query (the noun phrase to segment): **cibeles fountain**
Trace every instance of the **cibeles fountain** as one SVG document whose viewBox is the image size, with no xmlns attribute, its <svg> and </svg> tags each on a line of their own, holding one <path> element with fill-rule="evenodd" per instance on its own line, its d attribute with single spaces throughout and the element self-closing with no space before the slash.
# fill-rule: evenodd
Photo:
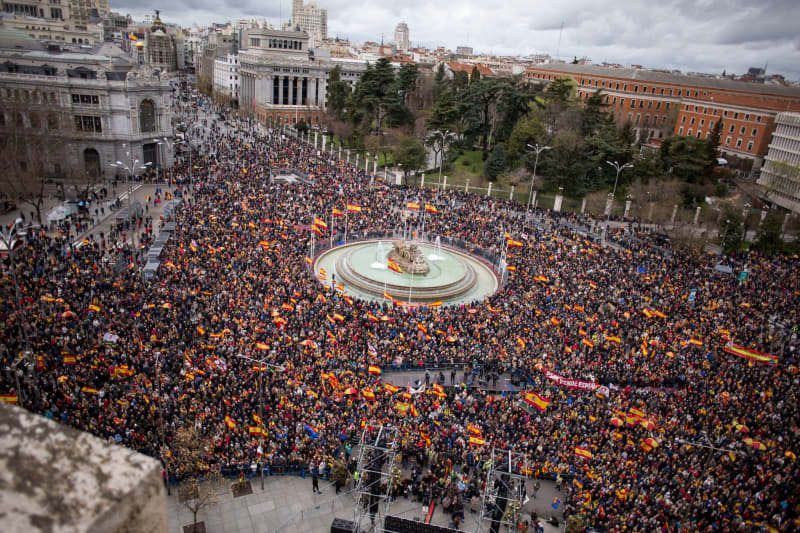
<svg viewBox="0 0 800 533">
<path fill-rule="evenodd" d="M 388 294 L 393 300 L 424 304 L 436 302 L 448 305 L 482 300 L 496 291 L 500 285 L 500 274 L 486 261 L 457 248 L 443 246 L 438 236 L 433 243 L 389 239 L 362 241 L 340 245 L 323 252 L 314 260 L 313 269 L 318 274 L 323 269 L 352 296 L 372 300 L 385 301 Z M 390 259 L 397 268 L 388 268 Z"/>
</svg>

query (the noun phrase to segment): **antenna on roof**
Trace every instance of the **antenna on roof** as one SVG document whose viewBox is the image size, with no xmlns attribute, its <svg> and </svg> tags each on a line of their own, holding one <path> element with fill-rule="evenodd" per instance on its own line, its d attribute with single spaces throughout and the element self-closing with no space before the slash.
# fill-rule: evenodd
<svg viewBox="0 0 800 533">
<path fill-rule="evenodd" d="M 559 36 L 558 40 L 556 56 L 556 60 L 560 58 L 560 49 L 562 34 L 563 34 L 564 22 L 562 21 L 560 28 Z"/>
</svg>

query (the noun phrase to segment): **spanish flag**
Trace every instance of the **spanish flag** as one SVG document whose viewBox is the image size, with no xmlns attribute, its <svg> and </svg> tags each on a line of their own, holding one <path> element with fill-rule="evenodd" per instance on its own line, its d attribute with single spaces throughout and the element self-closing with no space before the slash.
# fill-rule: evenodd
<svg viewBox="0 0 800 533">
<path fill-rule="evenodd" d="M 481 436 L 481 430 L 479 427 L 469 424 L 467 426 L 467 430 L 471 433 L 476 436 Z"/>
<path fill-rule="evenodd" d="M 507 239 L 507 246 L 511 248 L 512 247 L 522 247 L 523 245 L 524 244 L 520 241 L 513 240 L 511 239 Z"/>
<path fill-rule="evenodd" d="M 353 204 L 348 203 L 346 206 L 346 211 L 351 212 L 360 213 L 362 210 L 361 206 Z"/>
<path fill-rule="evenodd" d="M 262 431 L 260 427 L 256 426 L 249 426 L 249 433 L 252 435 L 258 435 L 262 434 Z"/>
<path fill-rule="evenodd" d="M 517 271 L 516 270 L 516 266 L 511 265 L 507 265 L 507 270 L 513 272 Z"/>
<path fill-rule="evenodd" d="M 55 302 L 56 300 L 56 299 L 48 295 L 45 295 L 41 296 L 41 301 L 46 302 Z"/>
<path fill-rule="evenodd" d="M 378 322 L 379 320 L 377 317 L 370 313 L 367 313 L 367 317 L 369 321 L 374 322 Z"/>
<path fill-rule="evenodd" d="M 403 274 L 402 273 L 404 272 L 402 270 L 397 263 L 390 259 L 388 259 L 387 268 L 397 273 Z"/>
<path fill-rule="evenodd" d="M 18 402 L 18 395 L 16 394 L 7 394 L 3 395 L 0 395 L 0 402 L 2 403 L 17 404 Z"/>
<path fill-rule="evenodd" d="M 425 211 L 431 213 L 438 213 L 438 211 L 436 207 L 430 204 L 425 203 Z"/>
<path fill-rule="evenodd" d="M 442 303 L 442 301 L 436 301 L 428 304 L 428 307 L 441 307 Z"/>
<path fill-rule="evenodd" d="M 345 213 L 342 211 L 336 208 L 333 208 L 332 213 L 333 216 L 345 216 Z"/>
<path fill-rule="evenodd" d="M 690 344 L 698 346 L 702 346 L 703 344 L 701 340 L 695 338 L 691 338 L 688 342 Z"/>
<path fill-rule="evenodd" d="M 394 393 L 399 392 L 400 388 L 395 386 L 390 383 L 384 383 L 384 388 L 387 392 Z"/>
<path fill-rule="evenodd" d="M 317 234 L 321 236 L 323 235 L 323 231 L 317 226 L 316 225 L 312 226 L 312 231 Z"/>
<path fill-rule="evenodd" d="M 581 340 L 582 344 L 590 348 L 594 347 L 594 343 L 591 341 L 585 338 Z"/>
<path fill-rule="evenodd" d="M 582 490 L 583 488 L 583 484 L 581 480 L 579 478 L 575 477 L 573 481 L 573 485 L 579 490 Z"/>
<path fill-rule="evenodd" d="M 257 424 L 262 425 L 263 423 L 263 421 L 260 415 L 254 413 L 253 415 L 253 419 Z"/>
<path fill-rule="evenodd" d="M 549 399 L 544 398 L 533 392 L 525 394 L 524 403 L 529 406 L 534 408 L 541 412 L 544 412 L 550 403 Z"/>
<path fill-rule="evenodd" d="M 361 390 L 361 394 L 364 399 L 371 400 L 375 400 L 375 395 L 372 391 L 372 390 L 368 388 L 365 388 Z"/>
<path fill-rule="evenodd" d="M 88 307 L 89 310 L 94 312 L 98 312 L 99 313 L 101 309 L 99 306 L 92 304 L 91 303 Z"/>
<path fill-rule="evenodd" d="M 419 210 L 420 208 L 420 204 L 415 202 L 409 201 L 408 200 L 406 207 L 407 209 L 412 210 Z"/>
<path fill-rule="evenodd" d="M 763 352 L 730 343 L 722 349 L 727 353 L 753 361 L 773 365 L 779 360 L 778 356 L 773 355 Z"/>
<path fill-rule="evenodd" d="M 224 419 L 225 424 L 227 425 L 229 429 L 232 429 L 236 427 L 236 423 L 230 416 L 226 415 Z"/>
<path fill-rule="evenodd" d="M 368 373 L 372 374 L 381 375 L 381 369 L 377 366 L 371 365 L 369 366 L 368 367 Z"/>
<path fill-rule="evenodd" d="M 314 217 L 313 221 L 313 225 L 317 226 L 321 228 L 326 229 L 328 228 L 328 226 L 323 220 L 316 217 Z"/>
<path fill-rule="evenodd" d="M 196 330 L 199 335 L 205 335 L 205 331 L 203 327 L 198 325 L 197 327 L 196 325 Z"/>
<path fill-rule="evenodd" d="M 585 448 L 579 447 L 575 447 L 573 452 L 577 455 L 587 459 L 592 459 L 592 454 L 590 450 Z"/>
<path fill-rule="evenodd" d="M 384 298 L 390 300 L 388 301 L 393 301 L 393 297 L 386 291 L 384 291 L 383 296 Z"/>
<path fill-rule="evenodd" d="M 256 342 L 256 349 L 260 351 L 265 351 L 269 350 L 269 345 L 265 343 L 261 342 Z"/>
<path fill-rule="evenodd" d="M 63 359 L 63 364 L 66 365 L 75 365 L 76 363 L 76 357 L 72 355 L 65 355 Z"/>
<path fill-rule="evenodd" d="M 622 343 L 621 342 L 621 338 L 617 336 L 614 336 L 604 335 L 604 340 L 618 344 Z"/>
<path fill-rule="evenodd" d="M 483 446 L 486 442 L 487 441 L 483 438 L 473 436 L 469 438 L 469 443 L 473 445 L 479 446 Z"/>
</svg>

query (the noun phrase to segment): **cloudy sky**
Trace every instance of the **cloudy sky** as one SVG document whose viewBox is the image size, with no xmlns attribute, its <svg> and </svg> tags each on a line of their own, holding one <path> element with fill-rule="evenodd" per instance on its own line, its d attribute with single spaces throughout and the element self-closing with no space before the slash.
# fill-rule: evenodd
<svg viewBox="0 0 800 533">
<path fill-rule="evenodd" d="M 792 80 L 800 80 L 800 33 L 796 30 L 800 15 L 799 0 L 546 0 L 501 0 L 490 2 L 475 0 L 432 2 L 428 0 L 373 0 L 369 2 L 354 0 L 318 0 L 316 4 L 328 10 L 328 34 L 362 42 L 366 40 L 392 40 L 395 25 L 402 20 L 409 25 L 412 44 L 428 46 L 442 45 L 452 49 L 459 45 L 472 46 L 475 51 L 509 55 L 545 53 L 565 59 L 584 56 L 597 63 L 641 64 L 647 67 L 718 73 L 724 71 L 742 73 L 749 67 L 767 65 L 769 73 L 780 73 Z M 110 0 L 112 10 L 131 14 L 137 19 L 157 8 L 161 9 L 163 21 L 186 25 L 233 21 L 242 18 L 265 18 L 274 24 L 291 16 L 291 0 L 174 0 L 167 2 L 156 0 Z"/>
</svg>

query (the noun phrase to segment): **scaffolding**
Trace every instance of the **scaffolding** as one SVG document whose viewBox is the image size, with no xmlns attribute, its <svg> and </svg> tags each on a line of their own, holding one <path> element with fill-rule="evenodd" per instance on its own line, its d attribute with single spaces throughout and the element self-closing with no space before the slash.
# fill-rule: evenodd
<svg viewBox="0 0 800 533">
<path fill-rule="evenodd" d="M 354 512 L 355 533 L 367 532 L 376 533 L 384 531 L 383 525 L 391 503 L 390 493 L 395 464 L 396 449 L 399 443 L 399 429 L 392 426 L 381 426 L 377 427 L 367 426 L 363 431 L 360 443 L 357 469 L 358 479 L 355 487 L 356 501 Z"/>
<path fill-rule="evenodd" d="M 483 494 L 476 533 L 487 531 L 491 533 L 498 533 L 501 526 L 506 526 L 509 532 L 515 530 L 524 504 L 525 492 L 523 487 L 526 482 L 529 471 L 527 458 L 524 453 L 507 450 L 499 450 L 492 448 L 490 463 L 487 473 L 485 488 Z M 484 529 L 484 522 L 488 522 L 488 529 Z"/>
</svg>

